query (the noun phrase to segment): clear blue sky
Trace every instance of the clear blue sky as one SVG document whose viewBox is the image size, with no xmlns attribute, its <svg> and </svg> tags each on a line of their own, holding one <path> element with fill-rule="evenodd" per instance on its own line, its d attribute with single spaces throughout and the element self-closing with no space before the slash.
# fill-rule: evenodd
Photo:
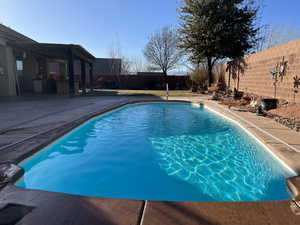
<svg viewBox="0 0 300 225">
<path fill-rule="evenodd" d="M 40 42 L 69 43 L 80 44 L 97 57 L 108 57 L 109 48 L 114 43 L 118 43 L 121 45 L 123 54 L 128 57 L 141 56 L 141 52 L 150 34 L 165 25 L 175 25 L 178 19 L 177 14 L 178 0 L 0 0 L 0 22 Z M 290 26 L 296 29 L 300 30 L 300 0 L 265 0 L 265 6 L 263 17 L 263 23 L 274 25 Z"/>
</svg>

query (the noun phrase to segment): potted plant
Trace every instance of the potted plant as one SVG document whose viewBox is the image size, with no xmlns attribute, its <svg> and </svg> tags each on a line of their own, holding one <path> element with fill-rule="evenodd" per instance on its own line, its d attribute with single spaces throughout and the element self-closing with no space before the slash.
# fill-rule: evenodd
<svg viewBox="0 0 300 225">
<path fill-rule="evenodd" d="M 261 105 L 263 110 L 267 111 L 272 109 L 276 109 L 278 104 L 278 99 L 274 98 L 266 98 L 262 99 Z"/>
<path fill-rule="evenodd" d="M 244 92 L 238 91 L 235 87 L 233 93 L 233 97 L 235 100 L 239 100 L 242 99 L 242 98 L 244 94 Z"/>
<path fill-rule="evenodd" d="M 262 105 L 263 109 L 267 111 L 273 109 L 277 108 L 278 103 L 277 94 L 277 84 L 280 78 L 281 82 L 282 81 L 286 74 L 288 66 L 288 62 L 286 61 L 285 61 L 284 57 L 283 57 L 281 62 L 277 63 L 274 69 L 270 73 L 270 74 L 272 77 L 273 84 L 274 90 L 274 98 L 270 98 L 262 99 Z"/>
<path fill-rule="evenodd" d="M 276 97 L 277 93 L 277 87 L 278 79 L 279 69 L 280 65 L 278 64 L 277 63 L 275 67 L 270 73 L 272 80 L 272 84 L 274 88 L 274 98 L 263 98 L 261 102 L 262 109 L 266 111 L 277 108 L 278 100 Z"/>
</svg>

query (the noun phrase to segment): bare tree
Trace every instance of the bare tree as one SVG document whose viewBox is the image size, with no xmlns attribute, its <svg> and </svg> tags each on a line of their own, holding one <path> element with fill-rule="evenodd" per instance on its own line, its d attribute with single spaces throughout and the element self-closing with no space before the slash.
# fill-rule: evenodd
<svg viewBox="0 0 300 225">
<path fill-rule="evenodd" d="M 271 27 L 269 35 L 269 39 L 267 39 L 267 48 L 282 44 L 286 43 L 293 40 L 300 38 L 300 34 L 299 30 L 291 26 L 279 26 L 277 27 Z"/>
<path fill-rule="evenodd" d="M 257 45 L 253 48 L 253 52 L 257 52 L 279 45 L 284 44 L 290 41 L 295 40 L 300 38 L 300 32 L 298 28 L 293 26 L 289 24 L 281 25 L 276 25 L 264 24 L 263 21 L 264 10 L 267 6 L 265 2 L 265 0 L 256 0 L 256 3 L 259 9 L 258 14 L 256 19 L 256 23 L 257 27 L 259 30 L 257 34 Z M 247 0 L 250 1 L 252 0 Z"/>
<path fill-rule="evenodd" d="M 176 31 L 170 27 L 166 26 L 159 31 L 153 34 L 150 38 L 144 50 L 144 55 L 151 65 L 152 69 L 161 70 L 166 76 L 168 71 L 174 69 L 179 62 L 181 58 L 181 54 L 177 47 L 178 43 L 178 37 Z"/>
<path fill-rule="evenodd" d="M 147 72 L 147 68 L 148 69 L 146 65 L 145 64 L 145 63 L 141 57 L 135 56 L 136 57 L 132 57 L 131 62 L 131 72 L 135 74 L 137 74 L 139 72 Z"/>
<path fill-rule="evenodd" d="M 123 55 L 122 48 L 119 42 L 117 40 L 115 43 L 114 41 L 109 49 L 109 55 L 111 59 L 111 74 L 116 75 L 118 86 L 120 89 L 122 86 L 120 75 L 129 74 L 131 69 L 131 63 L 129 59 Z"/>
<path fill-rule="evenodd" d="M 111 60 L 111 74 L 118 75 L 120 75 L 122 72 L 122 63 L 120 63 L 120 59 L 121 61 L 123 57 L 122 53 L 121 44 L 120 46 L 119 42 L 113 42 L 110 47 L 109 50 L 109 56 Z"/>
<path fill-rule="evenodd" d="M 259 51 L 279 45 L 287 43 L 290 41 L 295 40 L 300 38 L 300 31 L 296 28 L 288 25 L 282 26 L 276 25 L 278 26 L 265 25 L 261 30 L 261 38 L 258 44 L 260 49 L 256 49 Z"/>
<path fill-rule="evenodd" d="M 127 58 L 123 56 L 121 59 L 121 74 L 129 74 L 131 72 L 132 62 Z"/>
</svg>

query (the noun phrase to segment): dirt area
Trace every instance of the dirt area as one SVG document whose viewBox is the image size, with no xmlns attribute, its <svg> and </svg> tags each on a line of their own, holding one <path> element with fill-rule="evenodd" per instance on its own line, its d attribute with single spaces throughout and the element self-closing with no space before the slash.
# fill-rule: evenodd
<svg viewBox="0 0 300 225">
<path fill-rule="evenodd" d="M 258 96 L 249 96 L 247 95 L 238 100 L 236 100 L 232 98 L 225 97 L 220 99 L 220 103 L 224 105 L 226 105 L 230 107 L 235 107 L 247 109 L 251 111 L 255 111 L 256 106 L 260 105 L 262 97 Z M 279 100 L 278 108 L 276 109 L 270 110 L 266 112 L 266 113 L 276 117 L 279 117 L 293 119 L 299 119 L 300 117 L 300 105 L 298 104 L 287 104 L 287 101 L 281 100 Z M 253 104 L 254 102 L 255 104 L 254 106 Z"/>
<path fill-rule="evenodd" d="M 294 104 L 290 105 L 287 101 L 283 100 L 279 100 L 278 108 L 272 110 L 261 112 L 261 115 L 272 118 L 277 122 L 295 131 L 300 132 L 300 104 Z M 258 113 L 258 106 L 261 105 L 261 99 L 264 97 L 251 95 L 246 95 L 239 100 L 234 99 L 225 95 L 220 95 L 217 100 L 219 100 L 221 104 L 226 105 L 230 108 L 232 107 L 248 111 L 254 113 Z"/>
<path fill-rule="evenodd" d="M 288 106 L 283 106 L 277 109 L 271 110 L 269 112 L 274 115 L 279 116 L 286 118 L 300 118 L 300 105 L 292 105 Z"/>
</svg>

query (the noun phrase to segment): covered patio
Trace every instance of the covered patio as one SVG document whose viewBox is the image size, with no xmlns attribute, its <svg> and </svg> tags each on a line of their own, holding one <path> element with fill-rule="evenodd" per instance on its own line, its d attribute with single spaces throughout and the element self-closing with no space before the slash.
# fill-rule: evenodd
<svg viewBox="0 0 300 225">
<path fill-rule="evenodd" d="M 9 42 L 9 45 L 13 48 L 13 52 L 15 57 L 17 66 L 16 77 L 18 78 L 16 83 L 18 95 L 20 96 L 29 93 L 49 94 L 70 95 L 76 95 L 80 94 L 80 88 L 82 94 L 86 94 L 87 90 L 93 92 L 93 65 L 95 57 L 82 47 L 80 45 L 66 44 L 31 43 Z"/>
</svg>

